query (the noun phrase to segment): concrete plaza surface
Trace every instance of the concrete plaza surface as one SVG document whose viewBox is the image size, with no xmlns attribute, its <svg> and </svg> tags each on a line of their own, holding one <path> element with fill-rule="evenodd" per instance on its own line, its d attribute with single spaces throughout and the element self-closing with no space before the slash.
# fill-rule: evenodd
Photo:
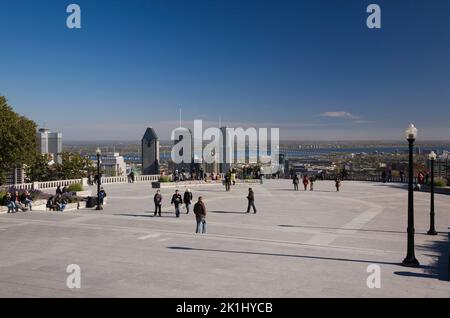
<svg viewBox="0 0 450 318">
<path fill-rule="evenodd" d="M 290 180 L 268 180 L 262 185 L 253 185 L 258 213 L 245 214 L 248 185 L 236 185 L 227 193 L 221 185 L 191 186 L 195 198 L 203 195 L 208 211 L 208 234 L 195 235 L 195 219 L 192 213 L 175 218 L 170 199 L 174 189 L 163 189 L 163 217 L 153 217 L 153 189 L 146 183 L 104 185 L 108 195 L 108 203 L 103 211 L 83 209 L 69 212 L 32 212 L 0 215 L 0 297 L 450 297 L 450 283 L 447 276 L 448 264 L 450 213 L 450 196 L 436 195 L 436 222 L 439 236 L 425 235 L 429 225 L 429 193 L 415 193 L 416 255 L 421 264 L 420 269 L 399 266 L 406 254 L 407 191 L 398 185 L 363 182 L 343 182 L 341 192 L 335 192 L 333 181 L 316 181 L 315 191 L 294 191 Z M 68 274 L 65 270 L 70 263 L 81 267 L 81 289 L 70 289 L 65 285 Z M 381 267 L 381 288 L 368 288 L 366 282 L 369 275 L 367 268 L 372 263 Z"/>
</svg>

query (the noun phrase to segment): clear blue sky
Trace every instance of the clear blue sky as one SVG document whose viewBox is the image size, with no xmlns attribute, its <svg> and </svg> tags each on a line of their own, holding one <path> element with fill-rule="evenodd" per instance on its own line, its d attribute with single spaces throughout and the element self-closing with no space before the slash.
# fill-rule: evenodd
<svg viewBox="0 0 450 318">
<path fill-rule="evenodd" d="M 147 125 L 155 126 L 162 139 L 167 139 L 168 133 L 178 123 L 178 108 L 182 108 L 183 120 L 203 119 L 207 122 L 221 121 L 230 125 L 280 127 L 282 139 L 401 139 L 403 129 L 412 121 L 417 125 L 421 139 L 450 139 L 450 0 L 340 1 L 202 0 L 40 0 L 0 0 L 0 94 L 5 95 L 17 111 L 50 128 L 60 130 L 66 140 L 106 139 L 132 140 L 141 138 Z M 66 6 L 71 3 L 80 4 L 82 11 L 82 30 L 69 30 L 66 26 Z M 382 30 L 371 30 L 366 27 L 366 6 L 374 2 L 381 6 Z"/>
</svg>

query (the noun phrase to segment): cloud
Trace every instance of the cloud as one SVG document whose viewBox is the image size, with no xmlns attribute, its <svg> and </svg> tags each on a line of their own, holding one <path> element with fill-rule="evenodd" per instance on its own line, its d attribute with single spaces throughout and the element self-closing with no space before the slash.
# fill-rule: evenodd
<svg viewBox="0 0 450 318">
<path fill-rule="evenodd" d="M 355 115 L 348 112 L 340 111 L 334 111 L 332 112 L 325 112 L 319 115 L 322 117 L 335 118 L 353 119 L 354 120 L 360 119 L 360 116 Z"/>
</svg>

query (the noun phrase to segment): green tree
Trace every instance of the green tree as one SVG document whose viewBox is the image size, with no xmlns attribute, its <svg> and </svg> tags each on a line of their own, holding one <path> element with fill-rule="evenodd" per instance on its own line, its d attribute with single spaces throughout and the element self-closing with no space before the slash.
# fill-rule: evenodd
<svg viewBox="0 0 450 318">
<path fill-rule="evenodd" d="M 30 165 L 26 166 L 26 173 L 27 177 L 31 182 L 40 181 L 48 181 L 55 180 L 55 168 L 48 164 L 51 160 L 51 156 L 48 154 L 42 154 L 36 153 Z"/>
<path fill-rule="evenodd" d="M 0 96 L 0 185 L 4 182 L 6 176 L 13 168 L 20 167 L 24 164 L 30 164 L 33 160 L 37 151 L 36 146 L 36 126 L 35 122 L 14 112 L 4 96 Z"/>
<path fill-rule="evenodd" d="M 87 176 L 92 166 L 92 162 L 89 158 L 81 156 L 80 154 L 76 153 L 66 152 L 61 153 L 62 159 L 62 164 L 55 164 L 54 167 L 55 171 L 54 173 L 56 178 L 61 180 L 66 179 L 77 179 L 82 178 Z"/>
</svg>

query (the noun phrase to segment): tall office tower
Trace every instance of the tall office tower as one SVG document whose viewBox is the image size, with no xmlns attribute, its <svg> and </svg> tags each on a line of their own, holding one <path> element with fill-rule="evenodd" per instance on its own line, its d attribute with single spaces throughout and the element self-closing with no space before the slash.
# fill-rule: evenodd
<svg viewBox="0 0 450 318">
<path fill-rule="evenodd" d="M 44 128 L 40 128 L 36 134 L 37 149 L 39 153 L 44 154 L 50 154 L 53 158 L 54 163 L 62 164 L 62 155 L 61 157 L 62 149 L 62 134 L 59 132 L 52 132 L 48 129 Z"/>
<path fill-rule="evenodd" d="M 160 157 L 159 148 L 160 146 L 159 139 L 155 132 L 153 128 L 149 127 L 146 130 L 141 142 L 142 149 L 141 154 L 142 152 L 142 175 L 148 175 L 159 174 L 159 161 Z"/>
<path fill-rule="evenodd" d="M 236 155 L 237 151 L 236 147 L 234 147 L 234 151 L 235 152 L 231 153 L 232 148 L 232 144 L 230 143 L 234 143 L 234 139 L 232 141 L 227 131 L 227 127 L 223 126 L 224 127 L 220 127 L 220 130 L 222 135 L 222 139 L 223 143 L 219 154 L 219 167 L 220 173 L 226 173 L 230 170 L 231 166 L 231 162 L 236 162 L 234 161 L 238 159 Z M 230 163 L 230 159 L 231 157 L 231 161 Z M 228 156 L 229 158 L 226 157 Z"/>
</svg>

